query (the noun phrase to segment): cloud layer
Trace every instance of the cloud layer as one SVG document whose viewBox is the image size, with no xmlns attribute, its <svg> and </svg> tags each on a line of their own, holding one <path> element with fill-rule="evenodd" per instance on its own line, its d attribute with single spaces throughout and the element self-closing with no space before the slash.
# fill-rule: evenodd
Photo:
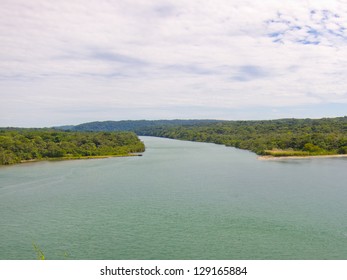
<svg viewBox="0 0 347 280">
<path fill-rule="evenodd" d="M 344 114 L 347 110 L 347 92 L 345 78 L 347 74 L 347 5 L 342 1 L 237 1 L 220 0 L 190 1 L 179 0 L 171 1 L 138 0 L 118 1 L 101 0 L 95 1 L 70 0 L 66 1 L 48 1 L 2 0 L 0 6 L 1 17 L 0 22 L 0 125 L 39 126 L 111 119 L 206 118 L 241 119 L 261 119 L 283 117 L 318 117 Z"/>
</svg>

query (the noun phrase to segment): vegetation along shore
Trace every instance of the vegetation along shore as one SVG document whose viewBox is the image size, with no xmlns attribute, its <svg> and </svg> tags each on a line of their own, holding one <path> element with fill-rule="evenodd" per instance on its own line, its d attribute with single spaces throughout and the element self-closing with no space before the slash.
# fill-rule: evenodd
<svg viewBox="0 0 347 280">
<path fill-rule="evenodd" d="M 134 132 L 82 132 L 62 131 L 50 129 L 0 129 L 0 165 L 5 165 L 43 160 L 57 160 L 80 159 L 101 158 L 119 156 L 133 156 L 145 151 L 145 147 Z"/>
</svg>

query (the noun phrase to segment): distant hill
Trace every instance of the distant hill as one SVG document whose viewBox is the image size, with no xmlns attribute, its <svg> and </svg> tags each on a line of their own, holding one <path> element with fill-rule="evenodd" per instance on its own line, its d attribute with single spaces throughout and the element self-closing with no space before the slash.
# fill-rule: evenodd
<svg viewBox="0 0 347 280">
<path fill-rule="evenodd" d="M 73 126 L 63 126 L 55 127 L 53 128 L 61 130 L 84 131 L 132 131 L 140 134 L 144 131 L 150 128 L 161 127 L 166 127 L 187 125 L 191 126 L 205 124 L 209 124 L 211 123 L 222 122 L 217 120 L 125 120 L 121 121 L 100 121 L 85 123 Z"/>
</svg>

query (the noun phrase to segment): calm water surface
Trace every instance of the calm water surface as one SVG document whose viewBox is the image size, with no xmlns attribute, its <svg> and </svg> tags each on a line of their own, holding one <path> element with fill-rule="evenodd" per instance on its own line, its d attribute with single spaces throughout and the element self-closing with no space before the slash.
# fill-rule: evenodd
<svg viewBox="0 0 347 280">
<path fill-rule="evenodd" d="M 217 145 L 146 137 L 142 137 L 147 149 L 142 157 L 137 157 L 33 163 L 0 168 L 0 259 L 36 259 L 32 243 L 37 244 L 49 259 L 347 259 L 347 185 L 346 180 L 347 158 L 259 161 L 253 153 Z"/>
</svg>

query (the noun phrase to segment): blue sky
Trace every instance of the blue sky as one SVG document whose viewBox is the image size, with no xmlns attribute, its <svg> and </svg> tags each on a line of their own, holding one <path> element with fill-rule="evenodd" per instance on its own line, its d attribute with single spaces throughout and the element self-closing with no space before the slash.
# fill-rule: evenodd
<svg viewBox="0 0 347 280">
<path fill-rule="evenodd" d="M 347 3 L 343 1 L 273 1 L 205 0 L 201 1 L 173 0 L 127 0 L 123 1 L 95 0 L 86 1 L 78 0 L 46 1 L 2 0 L 0 4 L 0 126 L 10 126 L 37 127 L 79 123 L 100 120 L 198 118 L 221 119 L 268 119 L 292 117 L 301 118 L 311 117 L 315 118 L 347 115 Z"/>
</svg>

